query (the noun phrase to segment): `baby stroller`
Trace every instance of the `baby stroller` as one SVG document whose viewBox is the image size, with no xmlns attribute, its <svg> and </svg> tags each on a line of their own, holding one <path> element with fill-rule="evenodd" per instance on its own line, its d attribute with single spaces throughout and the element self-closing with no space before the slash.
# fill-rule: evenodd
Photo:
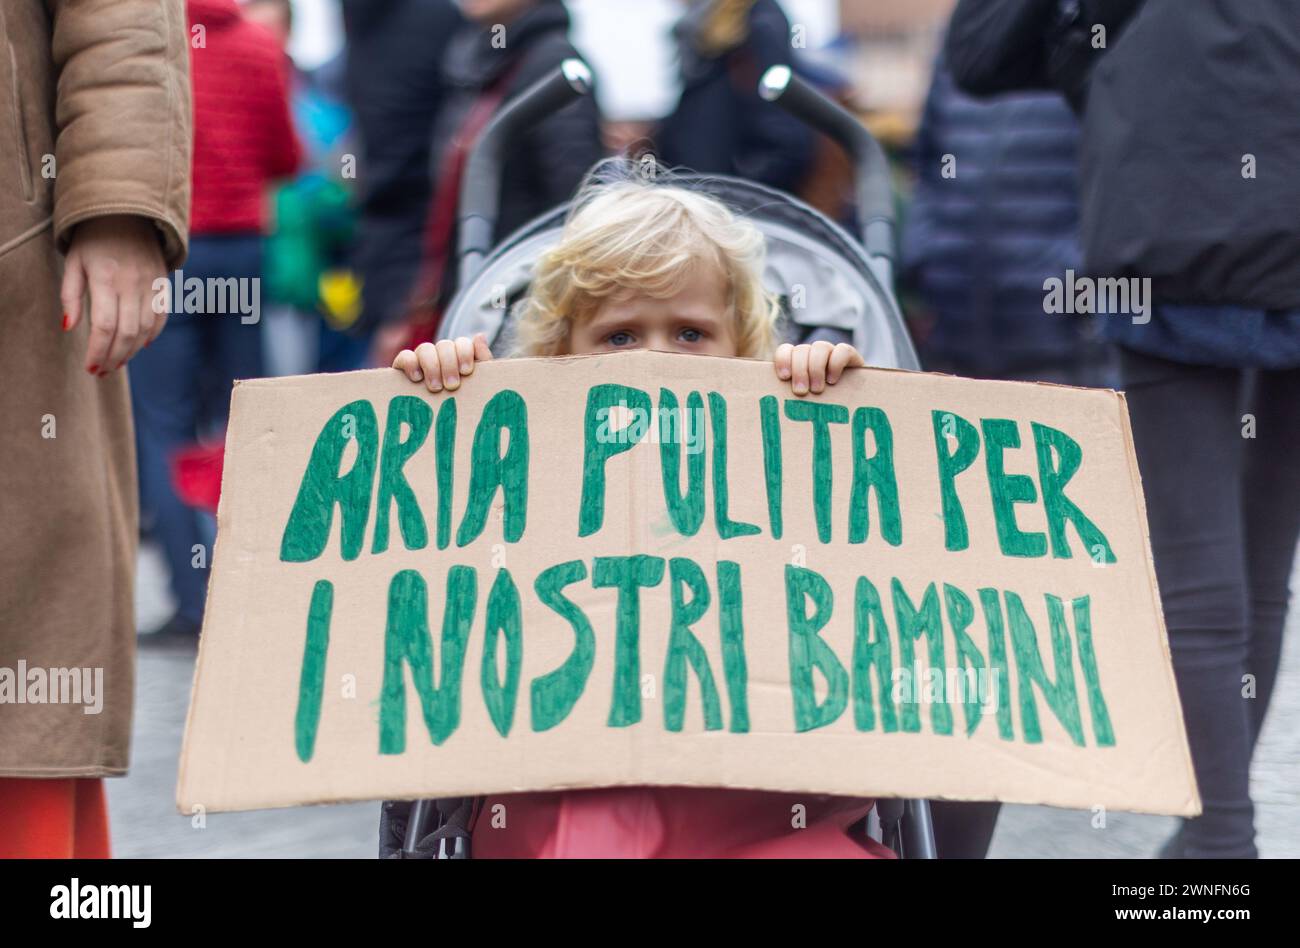
<svg viewBox="0 0 1300 948">
<path fill-rule="evenodd" d="M 870 365 L 918 369 L 918 361 L 891 289 L 894 247 L 894 214 L 888 167 L 883 150 L 855 118 L 780 65 L 762 76 L 760 94 L 842 145 L 853 158 L 861 241 L 819 212 L 782 192 L 743 179 L 674 173 L 673 185 L 705 191 L 747 218 L 761 230 L 767 241 L 766 283 L 783 301 L 782 337 L 792 342 L 847 341 L 856 346 Z M 457 253 L 459 288 L 444 315 L 440 336 L 451 337 L 484 333 L 491 346 L 503 339 L 510 306 L 526 292 L 533 262 L 558 240 L 569 207 L 559 205 L 492 247 L 503 159 L 522 130 L 591 90 L 590 74 L 581 62 L 569 59 L 551 76 L 542 79 L 506 106 L 485 130 L 469 158 L 461 188 Z M 381 810 L 380 856 L 388 858 L 467 858 L 474 800 L 385 801 Z M 907 858 L 935 858 L 935 845 L 927 800 L 879 800 L 861 829 Z"/>
</svg>

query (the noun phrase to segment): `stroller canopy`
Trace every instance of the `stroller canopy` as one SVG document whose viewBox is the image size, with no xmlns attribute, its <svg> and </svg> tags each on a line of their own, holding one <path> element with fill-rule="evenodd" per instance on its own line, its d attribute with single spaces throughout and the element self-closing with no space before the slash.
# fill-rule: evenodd
<svg viewBox="0 0 1300 948">
<path fill-rule="evenodd" d="M 782 299 L 785 320 L 782 337 L 797 342 L 821 339 L 852 342 L 870 365 L 917 369 L 917 358 L 891 290 L 889 260 L 868 257 L 860 244 L 825 215 L 786 194 L 752 182 L 727 177 L 680 174 L 673 177 L 672 185 L 702 191 L 714 196 L 757 226 L 766 238 L 768 252 L 763 282 Z M 476 275 L 449 305 L 441 335 L 456 336 L 483 332 L 495 348 L 506 335 L 509 307 L 526 292 L 536 260 L 558 241 L 569 206 L 561 205 L 521 228 L 494 249 Z"/>
</svg>

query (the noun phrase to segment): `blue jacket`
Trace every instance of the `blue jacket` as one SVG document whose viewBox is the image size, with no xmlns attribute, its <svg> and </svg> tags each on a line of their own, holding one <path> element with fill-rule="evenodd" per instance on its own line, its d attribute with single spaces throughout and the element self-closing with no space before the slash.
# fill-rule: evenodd
<svg viewBox="0 0 1300 948">
<path fill-rule="evenodd" d="M 1077 168 L 1078 130 L 1072 111 L 1057 93 L 1014 94 L 980 101 L 959 92 L 941 61 L 936 68 L 916 143 L 917 184 L 903 234 L 903 274 L 936 316 L 935 326 L 922 348 L 927 356 L 966 374 L 992 376 L 1079 361 L 1084 333 L 1097 331 L 1088 317 L 1047 314 L 1044 309 L 1044 281 L 1081 268 Z"/>
</svg>

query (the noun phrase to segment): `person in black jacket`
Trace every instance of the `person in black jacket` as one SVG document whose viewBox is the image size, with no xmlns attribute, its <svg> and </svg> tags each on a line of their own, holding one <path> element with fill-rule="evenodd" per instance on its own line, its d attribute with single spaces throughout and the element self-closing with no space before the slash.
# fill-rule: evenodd
<svg viewBox="0 0 1300 948">
<path fill-rule="evenodd" d="M 1296 134 L 1295 102 L 1300 99 L 1300 20 L 1292 0 L 1252 0 L 1248 3 L 1189 3 L 1165 0 L 960 0 L 950 26 L 945 52 L 958 84 L 976 94 L 1025 87 L 1063 88 L 1082 112 L 1081 197 L 1085 267 L 1090 275 L 1148 280 L 1154 299 L 1141 311 L 1098 316 L 1118 351 L 1146 498 L 1155 566 L 1203 809 L 1164 847 L 1163 855 L 1256 857 L 1249 770 L 1277 676 L 1292 565 L 1300 532 L 1300 184 L 1300 135 Z"/>
<path fill-rule="evenodd" d="M 472 21 L 455 34 L 446 52 L 441 74 L 449 92 L 446 106 L 436 123 L 433 141 L 434 181 L 447 173 L 447 157 L 476 103 L 495 98 L 499 108 L 539 79 L 554 72 L 565 58 L 581 58 L 569 40 L 570 16 L 561 0 L 461 0 L 460 8 Z M 530 128 L 503 167 L 501 199 L 494 237 L 499 240 L 534 217 L 572 198 L 590 168 L 605 155 L 600 134 L 600 117 L 594 94 L 586 95 Z"/>
<path fill-rule="evenodd" d="M 758 83 L 764 72 L 773 65 L 792 65 L 791 24 L 775 0 L 696 0 L 675 29 L 683 89 L 676 110 L 664 120 L 655 137 L 659 159 L 669 166 L 681 166 L 700 173 L 734 175 L 790 192 L 797 191 L 811 167 L 814 153 L 814 135 L 810 129 L 758 95 Z"/>
<path fill-rule="evenodd" d="M 356 174 L 359 197 L 359 217 L 353 264 L 362 281 L 363 303 L 362 324 L 371 329 L 404 317 L 407 300 L 419 267 L 423 232 L 432 191 L 429 171 L 432 128 L 445 94 L 441 69 L 447 42 L 463 22 L 451 0 L 343 0 L 342 7 L 346 37 L 346 91 L 357 127 L 361 153 Z"/>
<path fill-rule="evenodd" d="M 441 64 L 440 77 L 446 95 L 433 129 L 428 173 L 434 183 L 424 230 L 419 242 L 420 272 L 406 302 L 403 319 L 378 336 L 374 357 L 389 360 L 403 346 L 436 337 L 442 313 L 457 291 L 457 215 L 464 172 L 474 145 L 500 109 L 540 79 L 553 74 L 565 59 L 581 58 L 569 41 L 570 15 L 561 0 L 460 0 L 459 8 L 470 20 L 451 37 Z M 493 239 L 496 243 L 527 222 L 572 198 L 589 170 L 604 157 L 599 114 L 594 95 L 588 93 L 526 129 L 503 163 Z"/>
</svg>

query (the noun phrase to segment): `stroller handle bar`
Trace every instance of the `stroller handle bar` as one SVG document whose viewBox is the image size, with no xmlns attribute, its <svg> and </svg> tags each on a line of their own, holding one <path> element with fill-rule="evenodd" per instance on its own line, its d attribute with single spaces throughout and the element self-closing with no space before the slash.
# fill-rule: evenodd
<svg viewBox="0 0 1300 948">
<path fill-rule="evenodd" d="M 525 130 L 582 96 L 591 94 L 593 83 L 591 72 L 583 61 L 571 57 L 506 104 L 489 123 L 468 158 L 460 190 L 456 255 L 460 285 L 467 285 L 481 267 L 493 245 L 499 209 L 501 175 L 507 150 Z M 863 245 L 869 256 L 892 266 L 895 254 L 895 219 L 888 162 L 881 146 L 853 115 L 793 73 L 787 65 L 769 67 L 760 80 L 758 94 L 806 124 L 832 138 L 849 153 L 854 163 L 856 200 L 861 225 Z"/>
<path fill-rule="evenodd" d="M 507 149 L 524 130 L 578 98 L 592 92 L 592 77 L 589 69 L 580 59 L 568 58 L 552 73 L 538 80 L 502 108 L 485 130 L 469 156 L 461 186 L 458 219 L 457 257 L 461 285 L 467 285 L 491 249 L 498 215 L 502 166 Z"/>
<path fill-rule="evenodd" d="M 895 218 L 888 162 L 882 147 L 853 115 L 794 74 L 789 66 L 777 65 L 768 69 L 759 82 L 759 93 L 762 98 L 780 106 L 797 119 L 832 138 L 849 153 L 854 163 L 857 206 L 861 222 L 863 245 L 871 257 L 882 257 L 892 262 L 894 258 Z"/>
</svg>

